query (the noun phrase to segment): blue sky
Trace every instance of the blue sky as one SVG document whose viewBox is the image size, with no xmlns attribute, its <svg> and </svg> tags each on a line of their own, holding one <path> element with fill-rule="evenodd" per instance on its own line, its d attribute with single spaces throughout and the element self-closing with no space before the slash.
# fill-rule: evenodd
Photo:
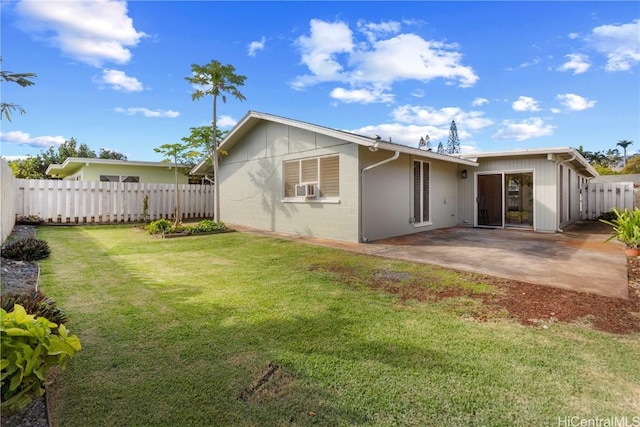
<svg viewBox="0 0 640 427">
<path fill-rule="evenodd" d="M 1 5 L 2 66 L 5 71 L 38 73 L 35 85 L 27 88 L 3 81 L 1 101 L 19 104 L 28 112 L 0 122 L 2 157 L 33 154 L 72 137 L 94 149 L 105 148 L 125 153 L 130 160 L 161 160 L 152 148 L 179 141 L 192 127 L 211 123 L 211 99 L 191 101 L 192 86 L 183 78 L 191 73 L 191 64 L 203 65 L 214 59 L 233 66 L 248 79 L 242 89 L 246 102 L 230 98 L 219 109 L 219 124 L 227 130 L 251 109 L 366 135 L 376 134 L 399 143 L 416 146 L 420 137 L 428 134 L 435 148 L 440 140 L 446 146 L 450 122 L 455 119 L 463 152 L 572 146 L 594 151 L 610 149 L 621 139 L 634 141 L 629 152 L 640 150 L 640 2 L 327 2 L 31 1 L 3 1 Z"/>
</svg>

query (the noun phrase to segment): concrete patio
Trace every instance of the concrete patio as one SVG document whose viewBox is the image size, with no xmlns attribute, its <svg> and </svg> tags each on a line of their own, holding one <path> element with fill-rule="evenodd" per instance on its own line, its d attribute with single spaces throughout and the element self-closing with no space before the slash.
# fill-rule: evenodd
<svg viewBox="0 0 640 427">
<path fill-rule="evenodd" d="M 609 227 L 595 221 L 580 221 L 567 228 L 564 233 L 535 233 L 529 230 L 515 229 L 488 229 L 465 227 L 456 227 L 425 232 L 360 244 L 335 241 L 324 239 L 267 232 L 232 226 L 240 231 L 245 231 L 389 258 L 431 264 L 463 271 L 478 273 L 525 282 L 618 298 L 628 298 L 627 259 L 621 244 L 614 241 L 603 243 L 609 232 Z"/>
</svg>

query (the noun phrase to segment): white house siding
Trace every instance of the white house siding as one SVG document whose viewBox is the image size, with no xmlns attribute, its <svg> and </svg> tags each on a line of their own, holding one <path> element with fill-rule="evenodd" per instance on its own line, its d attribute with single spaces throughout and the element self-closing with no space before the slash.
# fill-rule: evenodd
<svg viewBox="0 0 640 427">
<path fill-rule="evenodd" d="M 273 122 L 260 122 L 230 149 L 228 155 L 222 158 L 220 164 L 220 208 L 222 221 L 264 230 L 357 242 L 359 233 L 358 216 L 358 176 L 357 145 L 319 134 Z M 322 156 L 339 153 L 340 169 L 340 203 L 304 202 L 283 202 L 283 161 Z"/>
<path fill-rule="evenodd" d="M 363 179 L 362 228 L 362 237 L 371 240 L 414 233 L 446 227 L 455 226 L 458 221 L 457 215 L 458 207 L 457 164 L 414 157 L 402 153 L 398 159 L 365 172 Z M 429 225 L 415 226 L 409 221 L 413 216 L 413 209 L 412 162 L 414 160 L 426 160 L 430 162 L 430 205 L 431 221 Z M 391 157 L 393 152 L 380 150 L 372 153 L 368 148 L 360 147 L 360 169 Z"/>
<path fill-rule="evenodd" d="M 560 174 L 560 164 L 553 160 L 548 160 L 546 155 L 538 155 L 534 156 L 521 156 L 488 158 L 480 157 L 477 161 L 481 164 L 476 168 L 468 168 L 468 178 L 459 180 L 459 190 L 461 197 L 459 216 L 461 220 L 459 224 L 472 225 L 477 214 L 475 210 L 475 186 L 477 173 L 492 173 L 533 172 L 534 186 L 534 230 L 539 231 L 556 231 L 561 228 L 560 213 L 561 197 L 564 211 L 564 224 L 578 220 L 580 213 L 579 175 L 567 164 L 561 165 L 564 173 L 563 182 L 563 191 L 559 192 Z"/>
<path fill-rule="evenodd" d="M 476 194 L 475 186 L 477 174 L 489 172 L 493 173 L 532 172 L 534 181 L 534 229 L 542 231 L 556 231 L 556 225 L 557 200 L 556 193 L 556 177 L 557 163 L 547 160 L 546 156 L 524 157 L 517 157 L 478 158 L 480 165 L 468 174 L 468 179 L 461 180 L 465 193 L 473 196 L 465 198 L 463 210 L 460 215 L 469 224 L 474 224 L 476 212 L 475 200 Z"/>
<path fill-rule="evenodd" d="M 581 207 L 580 203 L 581 193 L 581 176 L 573 169 L 566 165 L 559 165 L 559 171 L 562 171 L 562 178 L 561 182 L 563 183 L 562 200 L 558 205 L 563 207 L 563 213 L 561 217 L 559 214 L 559 228 L 561 229 L 579 219 L 581 214 Z"/>
</svg>

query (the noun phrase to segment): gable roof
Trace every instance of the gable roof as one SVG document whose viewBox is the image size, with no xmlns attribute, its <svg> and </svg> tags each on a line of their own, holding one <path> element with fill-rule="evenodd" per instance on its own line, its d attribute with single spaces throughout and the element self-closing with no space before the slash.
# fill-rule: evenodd
<svg viewBox="0 0 640 427">
<path fill-rule="evenodd" d="M 135 161 L 108 159 L 90 158 L 69 157 L 61 164 L 50 164 L 45 173 L 47 175 L 63 178 L 72 175 L 80 170 L 82 167 L 92 165 L 106 165 L 129 166 L 137 166 L 156 167 L 169 168 L 173 167 L 173 163 L 161 162 Z M 186 167 L 186 165 L 178 164 L 178 167 Z"/>
<path fill-rule="evenodd" d="M 248 111 L 245 115 L 229 132 L 220 144 L 220 148 L 228 151 L 261 121 L 266 121 L 283 124 L 289 126 L 313 132 L 345 141 L 353 143 L 366 147 L 381 149 L 389 151 L 399 151 L 403 153 L 460 164 L 471 166 L 479 165 L 474 161 L 464 158 L 437 153 L 390 142 L 386 142 L 376 138 L 364 136 L 345 131 L 339 130 L 318 125 L 261 112 L 253 111 Z M 207 163 L 205 158 L 192 169 L 191 174 L 206 174 L 211 165 L 205 166 Z"/>
<path fill-rule="evenodd" d="M 480 158 L 503 157 L 512 157 L 525 156 L 544 155 L 548 157 L 553 156 L 553 159 L 561 163 L 568 163 L 578 172 L 586 176 L 595 177 L 599 176 L 598 172 L 590 164 L 577 150 L 571 147 L 557 147 L 553 148 L 531 149 L 491 152 L 482 152 L 470 154 L 457 155 L 463 158 L 476 160 Z"/>
</svg>

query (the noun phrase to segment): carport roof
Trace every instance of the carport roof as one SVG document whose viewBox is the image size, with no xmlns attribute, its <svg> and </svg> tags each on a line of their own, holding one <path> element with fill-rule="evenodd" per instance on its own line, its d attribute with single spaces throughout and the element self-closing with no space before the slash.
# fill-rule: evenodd
<svg viewBox="0 0 640 427">
<path fill-rule="evenodd" d="M 268 121 L 282 124 L 314 132 L 345 141 L 355 143 L 362 146 L 390 151 L 396 151 L 417 156 L 470 166 L 478 166 L 478 163 L 469 159 L 419 149 L 395 143 L 383 141 L 378 137 L 365 136 L 314 124 L 256 111 L 249 111 L 230 131 L 220 144 L 220 149 L 229 150 L 261 121 Z M 211 166 L 204 159 L 192 169 L 191 174 L 203 174 L 210 172 Z"/>
</svg>

